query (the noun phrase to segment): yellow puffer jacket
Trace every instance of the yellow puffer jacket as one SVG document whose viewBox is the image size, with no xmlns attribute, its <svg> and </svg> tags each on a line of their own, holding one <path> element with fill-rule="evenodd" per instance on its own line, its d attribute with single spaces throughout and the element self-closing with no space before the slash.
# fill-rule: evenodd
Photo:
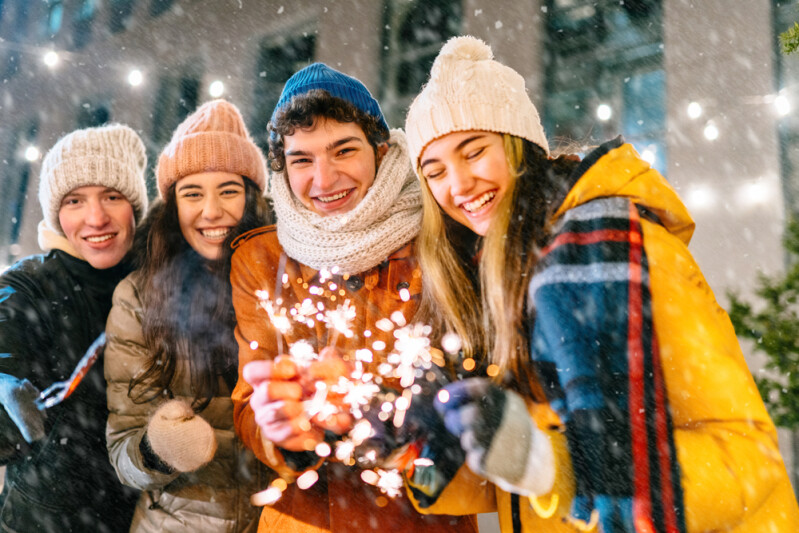
<svg viewBox="0 0 799 533">
<path fill-rule="evenodd" d="M 687 530 L 692 533 L 724 531 L 754 533 L 799 531 L 799 509 L 778 449 L 776 431 L 757 390 L 726 312 L 721 308 L 687 247 L 695 225 L 681 200 L 663 177 L 638 156 L 631 144 L 608 144 L 599 150 L 607 151 L 581 176 L 555 215 L 557 220 L 569 210 L 599 198 L 626 197 L 656 216 L 660 223 L 642 218 L 645 254 L 648 260 L 654 325 L 666 385 L 683 488 Z M 502 531 L 552 532 L 584 530 L 567 519 L 574 485 L 565 438 L 554 432 L 550 434 L 556 451 L 558 478 L 552 494 L 529 500 L 495 489 Z M 457 483 L 457 478 L 427 512 L 452 512 L 464 490 L 475 491 Z M 536 420 L 549 419 L 555 414 L 545 406 L 530 406 Z"/>
</svg>

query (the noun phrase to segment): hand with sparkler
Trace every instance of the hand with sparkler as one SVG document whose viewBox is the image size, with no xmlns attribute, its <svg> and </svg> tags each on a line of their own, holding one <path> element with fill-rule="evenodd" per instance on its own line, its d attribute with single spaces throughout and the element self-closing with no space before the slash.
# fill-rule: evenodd
<svg viewBox="0 0 799 533">
<path fill-rule="evenodd" d="M 335 348 L 327 347 L 305 369 L 289 356 L 280 356 L 273 361 L 252 361 L 243 368 L 243 377 L 253 388 L 250 404 L 263 437 L 285 450 L 295 452 L 312 450 L 324 440 L 325 430 L 341 436 L 352 428 L 353 419 L 343 402 L 343 395 L 335 393 L 334 386 L 341 378 L 346 379 L 351 370 Z M 308 407 L 315 402 L 319 403 L 318 408 Z"/>
</svg>

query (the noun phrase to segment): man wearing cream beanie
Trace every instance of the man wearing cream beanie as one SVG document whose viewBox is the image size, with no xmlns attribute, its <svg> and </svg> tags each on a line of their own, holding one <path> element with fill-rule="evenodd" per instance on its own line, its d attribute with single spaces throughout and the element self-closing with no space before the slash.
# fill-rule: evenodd
<svg viewBox="0 0 799 533">
<path fill-rule="evenodd" d="M 24 258 L 0 276 L 0 359 L 0 461 L 7 466 L 4 487 L 0 499 L 0 529 L 11 531 L 120 531 L 128 528 L 137 494 L 119 483 L 110 465 L 104 439 L 107 413 L 102 363 L 92 366 L 73 394 L 60 403 L 41 411 L 35 403 L 40 391 L 54 383 L 68 379 L 90 345 L 104 330 L 114 287 L 131 270 L 125 258 L 132 243 L 136 223 L 147 208 L 144 174 L 146 159 L 143 142 L 129 126 L 115 125 L 77 130 L 60 139 L 45 156 L 41 170 L 39 196 L 44 218 L 39 227 L 39 241 L 46 254 Z"/>
</svg>

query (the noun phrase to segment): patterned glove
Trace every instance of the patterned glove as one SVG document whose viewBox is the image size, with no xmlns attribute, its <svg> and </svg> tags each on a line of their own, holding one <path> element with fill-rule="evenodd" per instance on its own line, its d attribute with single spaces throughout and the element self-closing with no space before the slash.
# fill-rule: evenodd
<svg viewBox="0 0 799 533">
<path fill-rule="evenodd" d="M 0 403 L 19 430 L 25 440 L 30 443 L 45 437 L 44 423 L 46 416 L 45 412 L 39 410 L 35 404 L 40 392 L 28 379 L 20 379 L 8 374 L 0 374 Z"/>
<path fill-rule="evenodd" d="M 213 459 L 217 446 L 216 436 L 212 427 L 201 416 L 196 416 L 191 406 L 182 400 L 171 400 L 166 402 L 156 410 L 148 424 L 146 432 L 146 438 L 150 448 L 162 462 L 179 472 L 190 472 L 198 469 Z"/>
<path fill-rule="evenodd" d="M 448 430 L 460 438 L 461 445 L 466 454 L 466 462 L 473 471 L 485 477 L 507 491 L 527 495 L 543 495 L 550 491 L 554 482 L 554 453 L 548 437 L 537 428 L 528 411 L 524 400 L 515 392 L 501 388 L 485 378 L 469 378 L 446 385 L 436 399 L 435 407 L 441 415 Z"/>
</svg>

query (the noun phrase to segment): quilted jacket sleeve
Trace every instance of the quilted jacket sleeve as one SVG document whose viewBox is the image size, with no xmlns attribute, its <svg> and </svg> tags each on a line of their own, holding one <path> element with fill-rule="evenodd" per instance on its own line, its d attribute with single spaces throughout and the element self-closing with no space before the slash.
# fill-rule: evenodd
<svg viewBox="0 0 799 533">
<path fill-rule="evenodd" d="M 179 473 L 166 474 L 146 467 L 139 446 L 144 435 L 149 415 L 153 407 L 152 402 L 136 403 L 128 396 L 129 382 L 142 371 L 147 360 L 147 352 L 144 345 L 140 315 L 141 307 L 138 291 L 131 274 L 120 283 L 113 296 L 113 306 L 108 318 L 106 330 L 107 342 L 105 353 L 105 377 L 108 384 L 107 397 L 109 412 L 106 435 L 109 458 L 123 484 L 142 490 L 152 490 L 162 488 L 177 477 Z"/>
</svg>

